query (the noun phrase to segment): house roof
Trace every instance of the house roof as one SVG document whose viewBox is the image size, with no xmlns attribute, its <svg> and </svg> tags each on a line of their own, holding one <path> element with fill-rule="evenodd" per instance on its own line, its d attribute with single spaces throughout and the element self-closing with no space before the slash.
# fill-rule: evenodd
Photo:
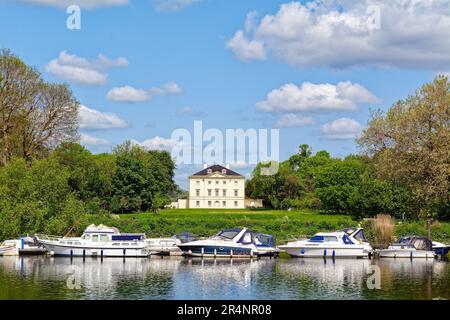
<svg viewBox="0 0 450 320">
<path fill-rule="evenodd" d="M 192 177 L 203 176 L 207 176 L 213 173 L 215 173 L 217 172 L 222 174 L 222 170 L 226 170 L 226 176 L 243 177 L 242 175 L 234 171 L 220 165 L 213 165 L 194 174 Z M 211 170 L 211 173 L 208 173 L 209 170 Z"/>
</svg>

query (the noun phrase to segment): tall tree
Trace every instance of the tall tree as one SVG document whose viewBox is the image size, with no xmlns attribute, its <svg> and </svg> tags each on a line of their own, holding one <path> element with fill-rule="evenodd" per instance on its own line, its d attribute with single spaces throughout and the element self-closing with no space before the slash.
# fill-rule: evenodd
<svg viewBox="0 0 450 320">
<path fill-rule="evenodd" d="M 431 83 L 425 85 L 413 95 L 404 100 L 399 101 L 386 113 L 379 111 L 374 114 L 358 143 L 368 155 L 372 156 L 378 176 L 407 186 L 413 193 L 422 217 L 429 215 L 436 206 L 436 203 L 449 203 L 450 149 L 450 84 L 447 77 L 439 76 Z"/>
<path fill-rule="evenodd" d="M 20 120 L 33 105 L 41 83 L 40 75 L 32 68 L 28 66 L 15 56 L 8 50 L 0 50 L 0 143 L 1 147 L 0 164 L 4 166 L 9 160 L 14 152 L 12 144 L 14 144 L 13 133 L 20 124 Z"/>
<path fill-rule="evenodd" d="M 38 72 L 24 63 L 17 57 L 7 50 L 1 50 L 0 56 L 0 164 L 4 166 L 13 155 L 30 160 L 41 156 L 64 141 L 77 141 L 78 117 L 78 103 L 69 87 L 65 85 L 45 83 Z"/>
</svg>

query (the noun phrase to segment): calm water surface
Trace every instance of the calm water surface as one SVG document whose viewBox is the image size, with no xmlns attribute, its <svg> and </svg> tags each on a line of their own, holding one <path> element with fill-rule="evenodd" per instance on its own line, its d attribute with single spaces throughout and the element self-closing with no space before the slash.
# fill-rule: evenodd
<svg viewBox="0 0 450 320">
<path fill-rule="evenodd" d="M 233 260 L 209 260 L 178 258 L 165 258 L 153 257 L 149 259 L 103 259 L 80 259 L 40 257 L 0 257 L 0 299 L 196 299 L 228 300 L 241 299 L 428 299 L 450 299 L 450 265 L 447 261 L 431 260 L 340 260 L 304 259 L 264 259 L 251 261 Z M 372 265 L 378 265 L 381 276 L 381 290 L 371 290 L 367 288 L 368 268 Z"/>
</svg>

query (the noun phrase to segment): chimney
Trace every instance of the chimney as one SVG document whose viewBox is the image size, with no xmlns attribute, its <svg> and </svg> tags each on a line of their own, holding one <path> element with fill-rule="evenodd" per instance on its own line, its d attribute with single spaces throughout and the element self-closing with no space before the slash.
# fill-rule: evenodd
<svg viewBox="0 0 450 320">
<path fill-rule="evenodd" d="M 226 164 L 226 167 L 229 171 L 230 169 L 230 164 L 228 164 L 230 163 Z"/>
<path fill-rule="evenodd" d="M 208 165 L 206 163 L 203 165 L 203 169 L 207 169 Z"/>
</svg>

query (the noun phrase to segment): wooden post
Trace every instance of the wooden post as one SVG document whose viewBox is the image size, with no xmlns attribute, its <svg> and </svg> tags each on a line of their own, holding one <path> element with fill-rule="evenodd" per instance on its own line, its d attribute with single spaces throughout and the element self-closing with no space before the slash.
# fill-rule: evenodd
<svg viewBox="0 0 450 320">
<path fill-rule="evenodd" d="M 430 218 L 428 219 L 427 220 L 427 237 L 430 241 L 431 239 L 431 225 L 432 219 Z"/>
</svg>

